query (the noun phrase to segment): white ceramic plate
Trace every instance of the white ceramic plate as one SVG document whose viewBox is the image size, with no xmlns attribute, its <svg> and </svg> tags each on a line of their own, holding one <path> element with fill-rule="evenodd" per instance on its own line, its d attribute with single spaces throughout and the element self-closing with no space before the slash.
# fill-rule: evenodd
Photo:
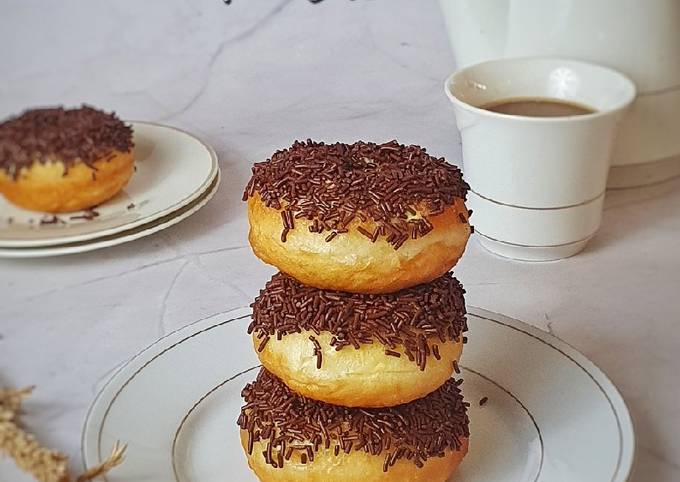
<svg viewBox="0 0 680 482">
<path fill-rule="evenodd" d="M 92 239 L 53 246 L 20 248 L 0 248 L 0 258 L 35 258 L 57 256 L 87 252 L 117 245 L 141 238 L 165 229 L 179 222 L 195 213 L 211 199 L 219 187 L 220 179 L 220 170 L 206 190 L 197 198 L 175 211 L 155 220 L 124 231 Z"/>
<path fill-rule="evenodd" d="M 472 307 L 469 317 L 469 341 L 463 353 L 463 394 L 470 403 L 471 428 L 470 452 L 451 481 L 480 482 L 622 482 L 627 479 L 634 457 L 634 436 L 630 416 L 620 395 L 605 375 L 582 355 L 563 342 L 524 323 Z M 250 320 L 249 309 L 240 309 L 197 322 L 159 340 L 125 365 L 100 392 L 90 410 L 84 427 L 82 445 L 84 465 L 88 468 L 102 461 L 117 439 L 129 444 L 125 463 L 107 476 L 108 481 L 191 482 L 257 481 L 248 468 L 240 443 L 236 422 L 242 402 L 239 391 L 256 376 L 258 363 L 246 328 Z M 488 402 L 480 407 L 481 397 L 488 397 Z"/>
<path fill-rule="evenodd" d="M 52 220 L 53 216 L 16 207 L 0 196 L 0 248 L 31 248 L 62 245 L 110 236 L 160 219 L 191 203 L 204 194 L 216 178 L 218 170 L 217 156 L 212 148 L 193 136 L 176 128 L 143 122 L 132 122 L 135 143 L 136 171 L 127 187 L 114 198 L 95 208 L 100 215 L 92 220 L 78 219 L 83 213 L 58 214 L 59 222 L 44 224 L 40 220 Z"/>
</svg>

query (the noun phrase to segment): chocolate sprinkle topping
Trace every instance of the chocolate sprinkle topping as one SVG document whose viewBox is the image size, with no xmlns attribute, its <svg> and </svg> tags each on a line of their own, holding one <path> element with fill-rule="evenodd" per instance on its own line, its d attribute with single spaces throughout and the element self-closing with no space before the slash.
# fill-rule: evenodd
<svg viewBox="0 0 680 482">
<path fill-rule="evenodd" d="M 280 469 L 295 453 L 303 464 L 314 460 L 315 452 L 333 447 L 333 453 L 337 456 L 340 452 L 363 451 L 370 454 L 384 457 L 383 468 L 385 472 L 400 459 L 409 459 L 420 468 L 428 458 L 444 456 L 446 450 L 455 451 L 461 449 L 461 438 L 469 437 L 467 406 L 456 383 L 451 379 L 430 395 L 407 404 L 386 408 L 350 408 L 332 405 L 302 397 L 292 391 L 276 377 L 262 368 L 256 380 L 243 389 L 242 394 L 246 403 L 242 408 L 238 421 L 239 427 L 248 432 L 248 452 L 252 455 L 254 442 L 261 441 L 267 446 L 262 453 L 267 463 Z"/>
<path fill-rule="evenodd" d="M 461 334 L 467 330 L 466 313 L 462 286 L 449 272 L 431 282 L 388 294 L 356 294 L 330 290 L 322 290 L 304 285 L 284 273 L 276 273 L 252 304 L 253 319 L 247 331 L 263 339 L 259 351 L 263 349 L 267 339 L 273 336 L 280 337 L 305 330 L 316 333 L 327 332 L 332 334 L 331 344 L 337 351 L 351 345 L 358 350 L 362 344 L 382 343 L 386 348 L 386 354 L 393 355 L 395 348 L 401 346 L 409 359 L 424 370 L 428 356 L 439 356 L 437 344 L 460 340 Z M 320 349 L 317 364 L 321 365 Z"/>
<path fill-rule="evenodd" d="M 269 159 L 254 165 L 251 178 L 244 192 L 243 201 L 258 193 L 266 206 L 282 211 L 282 241 L 285 242 L 287 231 L 294 229 L 293 220 L 302 218 L 312 222 L 308 229 L 314 233 L 328 233 L 323 236 L 327 242 L 348 231 L 352 222 L 358 220 L 357 230 L 373 241 L 382 236 L 397 250 L 408 238 L 416 239 L 429 233 L 433 228 L 428 218 L 441 213 L 458 198 L 465 199 L 468 188 L 458 168 L 426 153 L 425 149 L 414 145 L 404 146 L 395 141 L 379 144 L 360 141 L 353 144 L 327 144 L 308 140 L 304 142 L 296 141 L 290 148 L 278 151 Z"/>
<path fill-rule="evenodd" d="M 20 115 L 0 123 L 0 169 L 6 170 L 9 175 L 16 178 L 23 167 L 29 168 L 35 161 L 44 163 L 57 160 L 63 162 L 66 167 L 82 162 L 94 169 L 93 162 L 99 159 L 105 158 L 115 150 L 126 152 L 133 148 L 131 127 L 127 126 L 113 113 L 107 113 L 85 105 L 75 109 L 65 109 L 61 107 L 29 110 Z"/>
</svg>

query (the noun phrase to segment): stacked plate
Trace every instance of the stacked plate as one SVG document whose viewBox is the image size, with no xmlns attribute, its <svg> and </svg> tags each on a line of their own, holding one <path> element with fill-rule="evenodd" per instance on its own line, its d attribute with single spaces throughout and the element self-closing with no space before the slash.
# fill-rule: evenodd
<svg viewBox="0 0 680 482">
<path fill-rule="evenodd" d="M 135 173 L 127 187 L 114 198 L 89 211 L 53 215 L 25 210 L 12 205 L 0 197 L 0 257 L 17 258 L 52 256 L 84 252 L 116 245 L 146 236 L 171 226 L 193 214 L 210 200 L 216 191 L 220 181 L 220 173 L 216 154 L 212 148 L 193 136 L 178 129 L 146 122 L 132 122 L 136 155 Z"/>
</svg>

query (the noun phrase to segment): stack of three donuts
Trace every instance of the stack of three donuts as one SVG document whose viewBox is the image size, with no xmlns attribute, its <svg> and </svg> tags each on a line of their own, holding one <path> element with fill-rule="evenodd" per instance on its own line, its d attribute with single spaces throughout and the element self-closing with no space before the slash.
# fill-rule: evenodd
<svg viewBox="0 0 680 482">
<path fill-rule="evenodd" d="M 258 256 L 283 271 L 275 275 L 253 303 L 253 320 L 249 328 L 263 369 L 256 381 L 244 389 L 245 404 L 238 422 L 250 466 L 262 481 L 325 481 L 365 479 L 371 481 L 415 480 L 444 481 L 467 453 L 468 427 L 466 405 L 452 376 L 463 348 L 466 320 L 462 286 L 448 272 L 462 254 L 471 229 L 464 203 L 466 188 L 458 169 L 426 154 L 422 148 L 391 143 L 379 145 L 367 143 L 325 145 L 309 141 L 278 152 L 267 162 L 256 164 L 244 197 L 249 202 L 250 243 Z"/>
</svg>

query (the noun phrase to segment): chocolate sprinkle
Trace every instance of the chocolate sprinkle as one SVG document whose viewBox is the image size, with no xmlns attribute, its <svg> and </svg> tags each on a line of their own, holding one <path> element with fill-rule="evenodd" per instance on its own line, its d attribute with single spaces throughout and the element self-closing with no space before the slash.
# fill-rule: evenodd
<svg viewBox="0 0 680 482">
<path fill-rule="evenodd" d="M 313 343 L 314 347 L 313 354 L 317 359 L 316 368 L 320 370 L 322 363 L 322 354 L 321 347 L 317 339 L 313 336 L 309 336 L 310 341 Z"/>
<path fill-rule="evenodd" d="M 408 239 L 415 239 L 428 233 L 434 228 L 427 218 L 440 214 L 458 198 L 465 199 L 469 186 L 463 181 L 459 168 L 427 154 L 425 149 L 414 145 L 404 146 L 395 141 L 379 144 L 360 141 L 353 144 L 327 144 L 308 140 L 304 142 L 296 141 L 290 148 L 278 151 L 269 159 L 254 165 L 251 178 L 243 195 L 243 201 L 258 193 L 266 206 L 282 211 L 282 229 L 291 230 L 295 228 L 284 221 L 303 218 L 313 223 L 308 227 L 312 233 L 326 233 L 325 240 L 330 243 L 336 236 L 348 232 L 352 222 L 359 232 L 373 241 L 381 236 L 397 250 Z"/>
<path fill-rule="evenodd" d="M 279 469 L 296 453 L 302 464 L 314 460 L 315 452 L 333 447 L 333 453 L 337 456 L 340 452 L 363 451 L 369 454 L 384 457 L 383 471 L 387 471 L 400 459 L 410 460 L 420 468 L 428 458 L 444 456 L 447 450 L 455 451 L 461 449 L 461 439 L 469 437 L 467 408 L 456 382 L 451 378 L 438 389 L 424 398 L 399 406 L 384 408 L 350 408 L 332 405 L 302 397 L 292 391 L 271 373 L 261 369 L 256 380 L 241 391 L 246 403 L 242 408 L 238 421 L 239 427 L 248 433 L 247 451 L 252 455 L 254 442 L 259 441 L 266 445 L 266 450 L 262 452 L 267 464 Z"/>
<path fill-rule="evenodd" d="M 56 160 L 63 162 L 66 168 L 81 162 L 94 169 L 93 162 L 109 155 L 115 150 L 123 152 L 130 151 L 133 147 L 131 127 L 127 126 L 114 113 L 107 113 L 85 105 L 75 109 L 66 109 L 60 107 L 29 110 L 17 116 L 0 123 L 0 169 L 4 169 L 10 176 L 16 178 L 23 167 L 28 168 L 35 162 L 45 163 Z"/>
<path fill-rule="evenodd" d="M 42 225 L 64 224 L 65 224 L 65 221 L 55 215 L 50 215 L 52 216 L 44 216 L 44 217 L 40 219 L 39 224 Z"/>
<path fill-rule="evenodd" d="M 480 407 L 485 405 L 488 401 L 488 397 L 485 396 L 479 400 L 479 405 Z"/>
<path fill-rule="evenodd" d="M 95 219 L 96 218 L 100 216 L 99 212 L 93 209 L 88 209 L 83 212 L 83 214 L 75 215 L 70 216 L 69 219 L 72 220 L 83 220 L 90 221 Z"/>
<path fill-rule="evenodd" d="M 431 282 L 388 294 L 356 294 L 330 290 L 322 290 L 304 285 L 284 273 L 276 273 L 252 304 L 253 318 L 248 328 L 248 333 L 255 332 L 258 338 L 281 337 L 291 333 L 310 331 L 315 333 L 328 332 L 333 335 L 330 343 L 337 351 L 351 345 L 358 350 L 363 344 L 381 343 L 392 352 L 400 345 L 409 359 L 424 370 L 428 356 L 437 356 L 439 351 L 435 344 L 461 340 L 461 334 L 467 330 L 466 313 L 462 286 L 449 272 Z"/>
</svg>

